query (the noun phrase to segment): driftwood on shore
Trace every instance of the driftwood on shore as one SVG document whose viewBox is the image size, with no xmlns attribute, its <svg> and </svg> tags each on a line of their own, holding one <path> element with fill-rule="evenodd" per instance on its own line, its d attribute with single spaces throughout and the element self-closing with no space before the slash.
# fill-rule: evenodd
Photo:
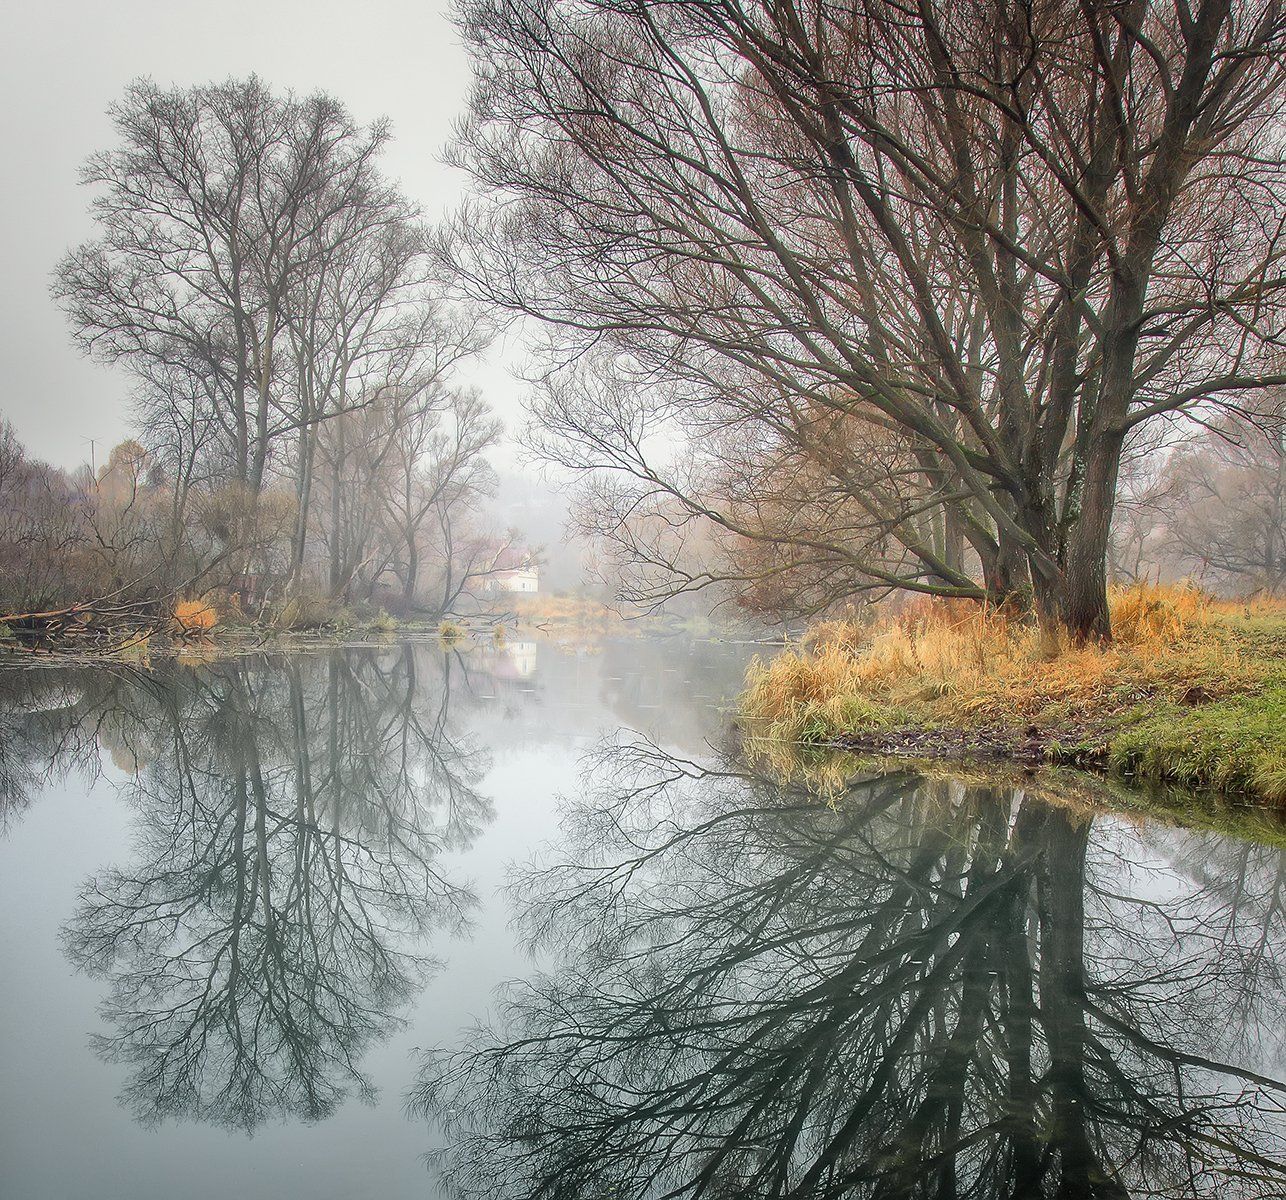
<svg viewBox="0 0 1286 1200">
<path fill-rule="evenodd" d="M 170 606 L 165 599 L 122 601 L 106 596 L 46 610 L 0 614 L 0 625 L 23 644 L 36 648 L 57 646 L 82 650 L 117 651 L 142 640 L 170 622 Z"/>
</svg>

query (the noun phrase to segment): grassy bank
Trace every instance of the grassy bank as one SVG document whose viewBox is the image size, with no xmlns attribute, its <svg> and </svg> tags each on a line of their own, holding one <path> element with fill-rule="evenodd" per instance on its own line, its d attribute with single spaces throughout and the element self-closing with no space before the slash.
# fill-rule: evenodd
<svg viewBox="0 0 1286 1200">
<path fill-rule="evenodd" d="M 1214 789 L 1286 807 L 1286 604 L 1220 604 L 1191 589 L 1137 587 L 1113 595 L 1115 642 L 1109 647 L 1050 646 L 1033 627 L 973 608 L 931 603 L 880 624 L 832 622 L 817 626 L 800 646 L 751 665 L 741 709 L 747 726 L 756 736 L 812 745 L 841 744 L 871 753 L 1002 758 L 1104 767 L 1122 775 Z"/>
</svg>

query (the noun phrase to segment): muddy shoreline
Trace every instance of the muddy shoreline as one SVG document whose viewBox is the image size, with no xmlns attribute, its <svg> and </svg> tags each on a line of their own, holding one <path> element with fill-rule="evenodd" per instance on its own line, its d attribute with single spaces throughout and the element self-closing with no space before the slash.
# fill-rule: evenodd
<svg viewBox="0 0 1286 1200">
<path fill-rule="evenodd" d="M 1001 727 L 969 729 L 956 728 L 934 729 L 901 728 L 853 732 L 825 742 L 823 746 L 860 754 L 921 760 L 1007 762 L 1023 766 L 1065 765 L 1105 771 L 1108 760 L 1107 745 L 1095 745 L 1089 729 L 1049 731 L 1030 726 L 1024 729 Z"/>
</svg>

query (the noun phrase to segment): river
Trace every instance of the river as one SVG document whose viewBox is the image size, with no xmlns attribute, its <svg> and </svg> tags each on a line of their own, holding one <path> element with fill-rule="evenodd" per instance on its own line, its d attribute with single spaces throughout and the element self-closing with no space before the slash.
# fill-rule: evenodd
<svg viewBox="0 0 1286 1200">
<path fill-rule="evenodd" d="M 1286 858 L 1278 848 L 1098 808 L 1092 781 L 986 778 L 867 763 L 790 776 L 738 749 L 727 714 L 752 648 L 713 640 L 635 637 L 569 647 L 546 641 L 445 648 L 435 642 L 0 672 L 0 1195 L 6 1200 L 513 1198 L 782 1197 L 1280 1197 L 1286 1194 Z"/>
</svg>

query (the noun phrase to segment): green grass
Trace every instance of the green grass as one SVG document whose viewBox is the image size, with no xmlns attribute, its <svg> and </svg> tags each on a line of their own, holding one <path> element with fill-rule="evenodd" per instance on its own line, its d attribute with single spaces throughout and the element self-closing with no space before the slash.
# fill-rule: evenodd
<svg viewBox="0 0 1286 1200">
<path fill-rule="evenodd" d="M 1270 683 L 1260 692 L 1189 707 L 1170 703 L 1134 710 L 1107 732 L 1108 763 L 1116 771 L 1151 780 L 1165 780 L 1223 791 L 1246 793 L 1264 801 L 1286 806 L 1286 683 Z"/>
<path fill-rule="evenodd" d="M 1286 605 L 1239 606 L 1213 602 L 1173 632 L 1101 648 L 1068 648 L 1045 656 L 1025 629 L 965 620 L 876 628 L 875 632 L 837 627 L 839 636 L 818 638 L 750 667 L 740 712 L 748 736 L 797 745 L 841 745 L 847 736 L 887 732 L 911 739 L 930 730 L 959 730 L 1030 756 L 1033 746 L 1050 762 L 1088 766 L 1149 784 L 1170 783 L 1286 811 Z"/>
<path fill-rule="evenodd" d="M 829 704 L 806 710 L 800 717 L 798 740 L 806 744 L 821 744 L 834 737 L 837 729 L 852 732 L 881 730 L 894 728 L 903 723 L 904 717 L 900 710 L 892 706 L 875 702 L 857 694 L 840 694 Z"/>
</svg>

